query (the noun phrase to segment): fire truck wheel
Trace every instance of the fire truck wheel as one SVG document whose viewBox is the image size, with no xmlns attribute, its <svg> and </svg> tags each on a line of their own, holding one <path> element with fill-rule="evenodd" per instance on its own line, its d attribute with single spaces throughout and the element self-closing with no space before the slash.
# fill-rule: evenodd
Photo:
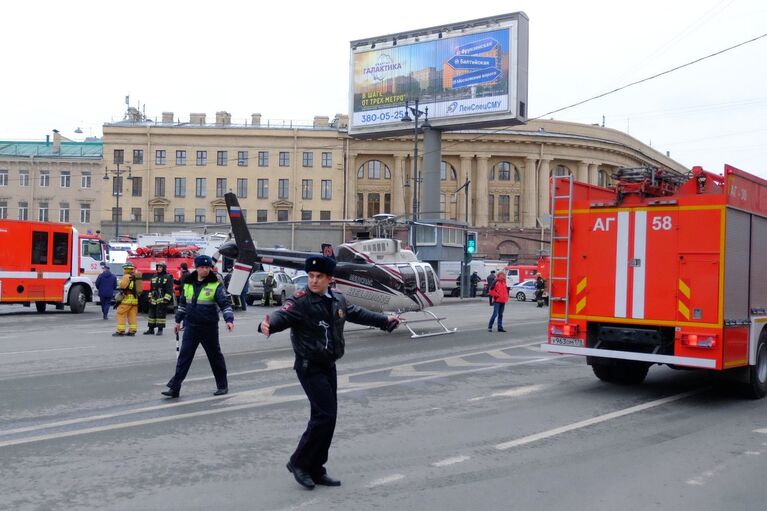
<svg viewBox="0 0 767 511">
<path fill-rule="evenodd" d="M 38 313 L 44 313 L 46 309 L 46 302 L 35 302 L 35 306 Z"/>
<path fill-rule="evenodd" d="M 612 369 L 612 365 L 602 364 L 595 364 L 591 366 L 594 373 L 597 378 L 603 381 L 608 382 L 615 382 L 615 380 Z"/>
<path fill-rule="evenodd" d="M 76 285 L 71 288 L 69 292 L 69 303 L 71 312 L 76 314 L 84 312 L 86 301 L 86 297 L 84 292 L 82 286 Z"/>
<path fill-rule="evenodd" d="M 614 360 L 607 364 L 593 364 L 592 369 L 595 375 L 601 380 L 606 382 L 623 384 L 628 385 L 634 385 L 642 383 L 646 377 L 650 366 L 646 363 L 631 361 Z"/>
<path fill-rule="evenodd" d="M 763 331 L 760 337 L 759 343 L 757 347 L 756 358 L 756 364 L 749 368 L 749 382 L 748 387 L 749 395 L 755 399 L 763 398 L 767 393 L 767 332 Z"/>
</svg>

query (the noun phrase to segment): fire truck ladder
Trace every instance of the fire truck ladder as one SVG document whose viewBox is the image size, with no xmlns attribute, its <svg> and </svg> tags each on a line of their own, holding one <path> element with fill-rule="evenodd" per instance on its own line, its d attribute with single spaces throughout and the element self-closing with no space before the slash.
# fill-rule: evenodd
<svg viewBox="0 0 767 511">
<path fill-rule="evenodd" d="M 567 322 L 569 311 L 569 290 L 571 250 L 572 216 L 574 179 L 572 175 L 565 176 L 553 176 L 551 187 L 551 212 L 552 216 L 551 229 L 551 260 L 549 286 L 549 302 L 563 302 L 565 307 L 564 318 L 550 318 L 554 320 Z M 557 286 L 557 289 L 563 289 L 564 293 L 554 294 L 554 281 L 563 281 L 563 286 Z M 554 269 L 563 266 L 556 262 L 564 262 L 565 270 L 564 276 L 559 272 L 555 274 Z M 565 229 L 556 226 L 562 224 L 561 220 L 567 220 Z M 557 186 L 558 181 L 564 186 Z"/>
</svg>

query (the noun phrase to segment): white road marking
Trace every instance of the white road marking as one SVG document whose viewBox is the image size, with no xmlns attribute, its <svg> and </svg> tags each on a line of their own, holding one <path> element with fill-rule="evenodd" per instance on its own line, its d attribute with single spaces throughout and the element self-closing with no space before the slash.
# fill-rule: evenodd
<svg viewBox="0 0 767 511">
<path fill-rule="evenodd" d="M 236 372 L 229 372 L 228 377 L 250 374 L 252 374 L 280 369 L 292 368 L 294 364 L 294 360 L 268 360 L 266 363 L 267 367 L 263 368 Z M 201 377 L 187 378 L 183 381 L 187 382 L 213 380 L 214 375 Z M 166 382 L 162 382 L 160 383 L 155 383 L 154 386 L 166 386 Z M 204 355 L 204 351 L 201 355 Z"/>
<path fill-rule="evenodd" d="M 526 395 L 544 389 L 547 385 L 539 384 L 515 388 L 500 392 L 493 393 L 489 396 L 482 396 L 468 399 L 469 402 L 479 401 L 495 397 L 517 397 Z"/>
<path fill-rule="evenodd" d="M 575 430 L 583 428 L 642 411 L 686 398 L 708 389 L 700 389 L 670 396 L 613 412 L 571 424 L 527 436 L 510 441 L 498 444 L 494 447 L 499 450 L 504 450 L 535 442 Z"/>
<path fill-rule="evenodd" d="M 442 460 L 437 462 L 430 464 L 435 467 L 442 467 L 451 465 L 463 462 L 469 460 L 470 456 L 461 455 Z"/>
<path fill-rule="evenodd" d="M 392 475 L 377 479 L 371 482 L 367 486 L 366 484 L 367 488 L 372 488 L 388 484 L 404 479 L 406 477 L 402 474 L 394 474 Z"/>
<path fill-rule="evenodd" d="M 275 511 L 292 511 L 303 508 L 315 504 L 320 501 L 319 500 L 318 498 L 314 498 L 304 502 L 288 507 L 277 510 Z"/>
<path fill-rule="evenodd" d="M 763 428 L 765 429 L 759 429 L 753 430 L 753 432 L 758 433 L 767 434 L 767 428 Z"/>
<path fill-rule="evenodd" d="M 0 431 L 0 437 L 4 436 L 35 431 L 41 431 L 53 428 L 149 412 L 210 401 L 221 401 L 222 406 L 206 410 L 124 422 L 80 429 L 6 440 L 0 440 L 0 448 L 4 447 L 54 439 L 63 438 L 185 419 L 258 407 L 267 404 L 282 403 L 306 399 L 303 393 L 293 395 L 273 396 L 276 391 L 287 388 L 300 388 L 298 383 L 290 383 L 256 390 L 230 394 L 226 396 L 214 396 L 203 398 L 178 401 L 117 412 L 35 425 L 10 430 Z M 504 362 L 458 371 L 422 375 L 404 380 L 358 383 L 342 388 L 339 384 L 338 393 L 342 394 L 362 390 L 368 390 L 439 378 L 479 372 L 501 368 L 525 365 L 549 361 L 556 357 L 543 357 L 536 359 L 510 363 Z M 378 368 L 348 375 L 344 378 L 379 372 L 386 369 Z M 419 364 L 433 362 L 441 359 L 417 362 Z M 413 364 L 403 364 L 408 367 Z"/>
<path fill-rule="evenodd" d="M 31 353 L 50 352 L 54 351 L 75 350 L 89 349 L 96 348 L 96 346 L 83 346 L 81 347 L 74 347 L 54 348 L 44 349 L 30 350 L 10 352 L 0 352 L 0 355 L 5 355 L 26 354 Z"/>
</svg>

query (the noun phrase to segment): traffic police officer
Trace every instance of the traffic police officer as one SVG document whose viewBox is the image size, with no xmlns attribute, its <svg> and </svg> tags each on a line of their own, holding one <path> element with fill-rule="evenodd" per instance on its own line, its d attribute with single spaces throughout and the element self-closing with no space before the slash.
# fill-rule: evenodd
<svg viewBox="0 0 767 511">
<path fill-rule="evenodd" d="M 173 284 L 173 279 L 171 275 L 167 273 L 166 263 L 156 263 L 157 274 L 152 277 L 149 295 L 149 301 L 148 330 L 142 333 L 145 335 L 153 335 L 157 327 L 157 335 L 162 335 L 164 329 L 166 325 L 166 308 L 172 302 Z"/>
<path fill-rule="evenodd" d="M 345 347 L 343 332 L 345 320 L 391 331 L 399 325 L 399 317 L 376 313 L 347 303 L 343 295 L 330 289 L 335 263 L 333 259 L 323 256 L 315 256 L 305 259 L 305 270 L 308 274 L 308 287 L 298 291 L 278 310 L 266 316 L 257 329 L 266 336 L 290 328 L 292 345 L 295 355 L 294 369 L 310 403 L 311 410 L 309 423 L 287 465 L 297 482 L 308 489 L 313 489 L 316 484 L 328 486 L 340 486 L 341 482 L 328 476 L 325 466 L 336 423 L 337 407 L 337 378 L 335 361 L 343 356 Z"/>
<path fill-rule="evenodd" d="M 232 331 L 234 318 L 229 298 L 223 286 L 212 269 L 213 262 L 210 256 L 200 255 L 195 258 L 194 262 L 196 269 L 182 282 L 182 290 L 175 318 L 176 323 L 175 328 L 177 333 L 181 328 L 181 323 L 186 324 L 174 375 L 167 384 L 168 390 L 161 393 L 170 398 L 179 398 L 180 389 L 193 360 L 198 345 L 202 343 L 218 386 L 213 395 L 223 395 L 228 392 L 227 373 L 225 362 L 219 343 L 218 323 L 219 319 L 218 308 L 222 311 L 228 332 Z"/>
</svg>

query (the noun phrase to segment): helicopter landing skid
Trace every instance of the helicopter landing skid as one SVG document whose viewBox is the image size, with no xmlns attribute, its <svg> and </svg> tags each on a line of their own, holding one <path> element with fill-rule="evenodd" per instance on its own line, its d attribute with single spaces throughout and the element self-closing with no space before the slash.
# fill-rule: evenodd
<svg viewBox="0 0 767 511">
<path fill-rule="evenodd" d="M 421 313 L 428 317 L 412 320 L 403 319 L 402 324 L 411 332 L 411 339 L 451 334 L 456 332 L 457 328 L 450 329 L 441 322 L 447 318 L 445 317 L 439 317 L 429 310 L 422 310 Z M 443 329 L 441 330 L 417 333 L 410 325 L 414 323 L 425 323 L 428 322 L 435 322 Z"/>
</svg>

